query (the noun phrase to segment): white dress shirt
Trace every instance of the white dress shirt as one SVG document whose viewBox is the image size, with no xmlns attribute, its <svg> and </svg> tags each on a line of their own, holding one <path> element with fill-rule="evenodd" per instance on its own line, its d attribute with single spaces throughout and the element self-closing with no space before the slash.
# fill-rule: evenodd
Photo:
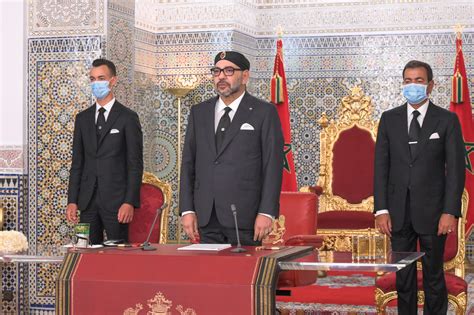
<svg viewBox="0 0 474 315">
<path fill-rule="evenodd" d="M 234 116 L 245 94 L 245 91 L 241 96 L 228 105 L 227 105 L 223 102 L 221 98 L 220 97 L 216 103 L 215 110 L 215 118 L 214 122 L 215 132 L 217 132 L 217 128 L 220 121 L 225 112 L 224 108 L 228 107 L 232 109 L 229 113 L 229 117 L 231 122 L 232 122 Z"/>
<path fill-rule="evenodd" d="M 105 121 L 107 121 L 108 116 L 115 102 L 115 98 L 114 98 L 109 102 L 104 105 L 105 106 L 98 105 L 100 104 L 96 103 L 95 122 L 97 123 L 97 119 L 99 114 L 99 110 L 102 106 L 105 109 L 104 115 L 105 119 Z"/>
<path fill-rule="evenodd" d="M 413 108 L 411 104 L 407 104 L 407 112 L 408 132 L 409 132 L 410 125 L 413 118 L 413 113 L 416 109 L 420 114 L 421 115 L 418 115 L 417 119 L 420 125 L 421 128 L 426 115 L 429 103 L 429 99 L 428 99 L 417 109 Z M 388 209 L 382 209 L 376 211 L 375 216 L 376 216 L 389 213 Z"/>
</svg>

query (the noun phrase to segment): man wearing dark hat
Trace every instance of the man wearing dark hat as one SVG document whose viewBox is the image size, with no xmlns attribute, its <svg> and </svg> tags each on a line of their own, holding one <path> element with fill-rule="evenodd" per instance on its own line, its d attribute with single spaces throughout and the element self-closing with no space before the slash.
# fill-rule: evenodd
<svg viewBox="0 0 474 315">
<path fill-rule="evenodd" d="M 243 245 L 258 245 L 263 238 L 271 232 L 272 221 L 279 213 L 279 201 L 283 161 L 283 137 L 279 117 L 274 105 L 258 99 L 246 92 L 246 85 L 249 80 L 250 61 L 243 55 L 234 51 L 225 51 L 217 54 L 211 73 L 213 77 L 215 90 L 219 95 L 192 107 L 189 115 L 182 159 L 180 186 L 180 210 L 182 224 L 185 232 L 191 240 L 203 243 L 237 243 L 234 220 L 231 205 L 236 206 L 240 240 Z"/>
</svg>

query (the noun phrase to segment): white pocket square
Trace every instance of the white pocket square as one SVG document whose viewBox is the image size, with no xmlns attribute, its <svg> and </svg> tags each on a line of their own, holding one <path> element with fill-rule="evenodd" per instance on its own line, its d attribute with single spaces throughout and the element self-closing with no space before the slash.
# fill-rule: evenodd
<svg viewBox="0 0 474 315">
<path fill-rule="evenodd" d="M 110 131 L 110 135 L 111 134 L 119 133 L 119 130 L 117 129 L 113 129 Z"/>
<path fill-rule="evenodd" d="M 242 124 L 240 130 L 255 130 L 253 126 L 247 123 L 243 123 L 245 124 Z"/>
<path fill-rule="evenodd" d="M 440 137 L 438 133 L 436 132 L 432 134 L 431 134 L 429 138 L 430 139 L 439 139 Z"/>
</svg>

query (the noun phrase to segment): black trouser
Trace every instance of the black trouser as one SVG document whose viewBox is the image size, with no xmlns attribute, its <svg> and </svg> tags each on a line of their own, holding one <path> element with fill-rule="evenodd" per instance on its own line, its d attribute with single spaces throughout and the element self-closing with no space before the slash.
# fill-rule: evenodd
<svg viewBox="0 0 474 315">
<path fill-rule="evenodd" d="M 200 243 L 206 244 L 227 244 L 229 243 L 233 245 L 237 245 L 237 238 L 236 234 L 235 227 L 229 228 L 222 226 L 217 217 L 215 207 L 213 207 L 212 213 L 209 222 L 206 226 L 199 228 L 200 238 Z M 261 245 L 261 242 L 253 240 L 254 234 L 254 229 L 245 229 L 239 228 L 239 236 L 241 245 L 257 246 Z"/>
<path fill-rule="evenodd" d="M 420 244 L 420 250 L 426 254 L 422 257 L 423 281 L 423 289 L 425 294 L 424 309 L 424 315 L 445 315 L 447 312 L 448 300 L 443 268 L 443 257 L 446 238 L 446 235 L 428 235 L 418 234 L 413 228 L 411 221 L 410 199 L 410 195 L 408 192 L 404 224 L 400 231 L 392 232 L 391 242 L 393 251 L 409 252 L 413 252 L 417 250 L 417 240 Z M 417 315 L 417 277 L 416 262 L 404 268 L 396 273 L 396 285 L 398 296 L 398 313 L 405 315 Z"/>
<path fill-rule="evenodd" d="M 100 195 L 98 187 L 96 186 L 92 197 L 86 210 L 81 211 L 80 218 L 81 223 L 90 223 L 90 244 L 100 244 L 103 242 L 104 230 L 108 239 L 123 239 L 126 243 L 128 240 L 128 224 L 123 224 L 118 222 L 118 208 L 113 211 L 107 210 Z"/>
</svg>

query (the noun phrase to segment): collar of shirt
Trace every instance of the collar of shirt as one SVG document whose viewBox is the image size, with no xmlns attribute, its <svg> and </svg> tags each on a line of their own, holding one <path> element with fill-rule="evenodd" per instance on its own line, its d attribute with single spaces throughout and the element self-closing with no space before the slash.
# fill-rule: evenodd
<svg viewBox="0 0 474 315">
<path fill-rule="evenodd" d="M 219 96 L 219 98 L 216 103 L 215 110 L 215 132 L 217 129 L 217 127 L 221 118 L 224 114 L 225 113 L 224 108 L 229 107 L 232 109 L 229 113 L 230 120 L 232 121 L 235 114 L 246 92 L 244 92 L 244 93 L 230 104 L 228 105 L 225 104 Z"/>
<path fill-rule="evenodd" d="M 418 109 L 414 109 L 410 104 L 407 104 L 407 110 L 408 128 L 409 128 L 411 121 L 411 120 L 413 117 L 412 113 L 416 110 L 421 114 L 418 117 L 418 122 L 420 123 L 420 127 L 422 127 L 423 121 L 426 115 L 428 108 L 429 103 L 429 99 L 427 99 Z"/>
<path fill-rule="evenodd" d="M 103 106 L 99 105 L 100 104 L 96 103 L 96 112 L 95 117 L 96 121 L 99 114 L 99 109 L 102 107 L 106 110 L 104 113 L 105 120 L 107 121 L 108 116 L 115 102 L 115 98 L 113 98 L 113 99 Z"/>
</svg>

